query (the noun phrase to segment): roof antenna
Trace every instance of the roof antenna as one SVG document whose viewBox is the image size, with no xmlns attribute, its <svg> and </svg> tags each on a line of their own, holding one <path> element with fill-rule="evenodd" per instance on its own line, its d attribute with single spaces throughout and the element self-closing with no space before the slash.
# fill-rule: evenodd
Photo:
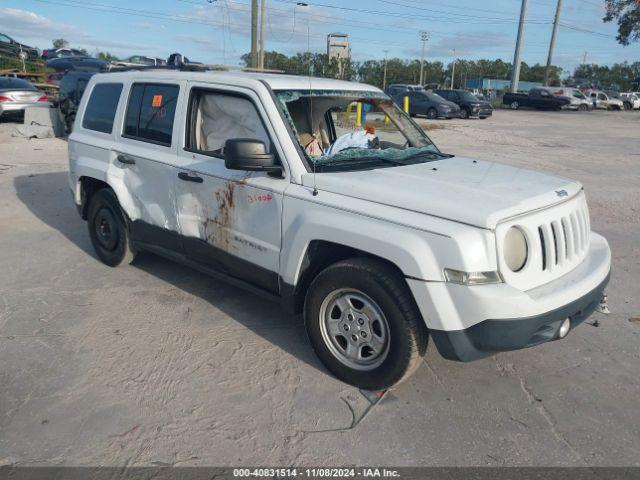
<svg viewBox="0 0 640 480">
<path fill-rule="evenodd" d="M 309 121 L 311 129 L 311 135 L 315 140 L 315 135 L 313 125 L 313 110 L 312 87 L 312 65 L 310 47 L 310 30 L 309 21 L 307 17 L 307 50 L 309 61 L 308 77 L 309 81 L 309 108 L 310 112 Z M 318 193 L 316 179 L 316 161 L 312 157 L 313 181 L 313 186 L 312 195 L 317 197 Z"/>
</svg>

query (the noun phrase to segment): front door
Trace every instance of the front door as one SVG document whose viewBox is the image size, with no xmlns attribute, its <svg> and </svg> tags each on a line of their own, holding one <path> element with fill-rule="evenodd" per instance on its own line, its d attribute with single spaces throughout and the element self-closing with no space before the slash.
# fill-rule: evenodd
<svg viewBox="0 0 640 480">
<path fill-rule="evenodd" d="M 280 149 L 273 140 L 275 136 L 258 97 L 250 91 L 239 88 L 222 90 L 205 85 L 191 84 L 185 132 L 185 148 L 180 152 L 178 176 L 176 184 L 176 208 L 185 252 L 190 259 L 271 292 L 279 292 L 278 278 L 283 194 L 289 180 L 261 172 L 229 170 L 225 166 L 223 151 L 226 140 L 236 138 L 250 138 L 264 141 L 270 151 L 282 158 Z"/>
</svg>

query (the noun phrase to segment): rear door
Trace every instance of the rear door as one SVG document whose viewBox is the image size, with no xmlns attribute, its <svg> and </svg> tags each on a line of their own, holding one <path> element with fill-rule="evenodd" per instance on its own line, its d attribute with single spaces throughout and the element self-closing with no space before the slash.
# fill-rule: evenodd
<svg viewBox="0 0 640 480">
<path fill-rule="evenodd" d="M 157 81 L 151 82 L 131 83 L 128 95 L 122 123 L 117 139 L 117 143 L 111 152 L 113 165 L 117 170 L 128 196 L 128 213 L 132 221 L 132 237 L 135 242 L 158 246 L 171 251 L 182 252 L 174 201 L 175 168 L 177 144 L 176 110 L 181 101 L 184 89 L 180 82 Z"/>
<path fill-rule="evenodd" d="M 289 182 L 287 172 L 284 179 L 262 172 L 230 170 L 225 167 L 223 150 L 226 140 L 236 138 L 252 138 L 265 142 L 269 151 L 282 160 L 282 153 L 269 120 L 258 96 L 250 90 L 237 87 L 213 87 L 208 84 L 192 83 L 190 87 L 184 139 L 184 149 L 179 152 L 179 168 L 176 186 L 176 205 L 182 238 L 187 256 L 196 262 L 274 293 L 279 291 L 278 279 L 283 197 L 284 191 Z"/>
</svg>

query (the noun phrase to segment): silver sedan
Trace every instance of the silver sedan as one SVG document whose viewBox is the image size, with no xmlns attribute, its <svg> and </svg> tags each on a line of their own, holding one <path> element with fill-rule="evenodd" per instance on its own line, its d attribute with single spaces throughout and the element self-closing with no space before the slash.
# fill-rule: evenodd
<svg viewBox="0 0 640 480">
<path fill-rule="evenodd" d="M 46 96 L 28 81 L 12 77 L 0 77 L 0 117 L 10 113 L 21 113 L 28 107 L 38 107 L 49 108 L 51 105 Z"/>
</svg>

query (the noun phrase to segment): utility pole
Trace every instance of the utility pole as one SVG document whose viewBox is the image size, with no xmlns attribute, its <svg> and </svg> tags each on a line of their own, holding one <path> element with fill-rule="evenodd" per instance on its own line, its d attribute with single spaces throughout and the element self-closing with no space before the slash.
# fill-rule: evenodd
<svg viewBox="0 0 640 480">
<path fill-rule="evenodd" d="M 429 38 L 429 32 L 423 31 L 420 32 L 420 36 L 422 43 L 422 50 L 420 68 L 420 78 L 419 83 L 421 86 L 423 85 L 424 75 L 423 73 L 424 69 L 425 45 Z"/>
<path fill-rule="evenodd" d="M 527 0 L 522 0 L 522 4 L 521 9 L 519 23 L 516 46 L 515 50 L 510 90 L 513 94 L 517 92 L 520 73 L 521 60 L 520 55 L 522 40 L 524 33 L 525 22 L 527 7 Z"/>
<path fill-rule="evenodd" d="M 266 7 L 266 0 L 261 0 L 260 25 L 260 47 L 258 65 L 259 69 L 264 69 L 264 62 L 265 48 L 264 39 L 264 26 Z"/>
<path fill-rule="evenodd" d="M 388 54 L 388 50 L 384 50 L 385 56 L 384 62 L 383 79 L 383 85 L 382 89 L 384 90 L 386 88 L 387 76 L 387 64 Z"/>
<path fill-rule="evenodd" d="M 456 53 L 456 49 L 454 47 L 453 52 L 453 60 L 452 69 L 451 82 L 450 89 L 453 89 L 454 87 L 455 67 L 456 62 L 456 58 L 455 53 Z"/>
<path fill-rule="evenodd" d="M 552 31 L 552 34 L 549 47 L 547 62 L 545 71 L 544 82 L 544 86 L 548 86 L 549 80 L 549 73 L 551 65 L 553 52 L 557 31 L 562 2 L 562 0 L 557 0 L 557 4 Z"/>
<path fill-rule="evenodd" d="M 253 68 L 257 68 L 258 64 L 258 0 L 252 0 L 251 5 L 251 59 L 250 66 Z"/>
<path fill-rule="evenodd" d="M 583 57 L 582 64 L 586 64 L 587 56 L 587 51 L 585 51 L 583 55 Z"/>
</svg>

